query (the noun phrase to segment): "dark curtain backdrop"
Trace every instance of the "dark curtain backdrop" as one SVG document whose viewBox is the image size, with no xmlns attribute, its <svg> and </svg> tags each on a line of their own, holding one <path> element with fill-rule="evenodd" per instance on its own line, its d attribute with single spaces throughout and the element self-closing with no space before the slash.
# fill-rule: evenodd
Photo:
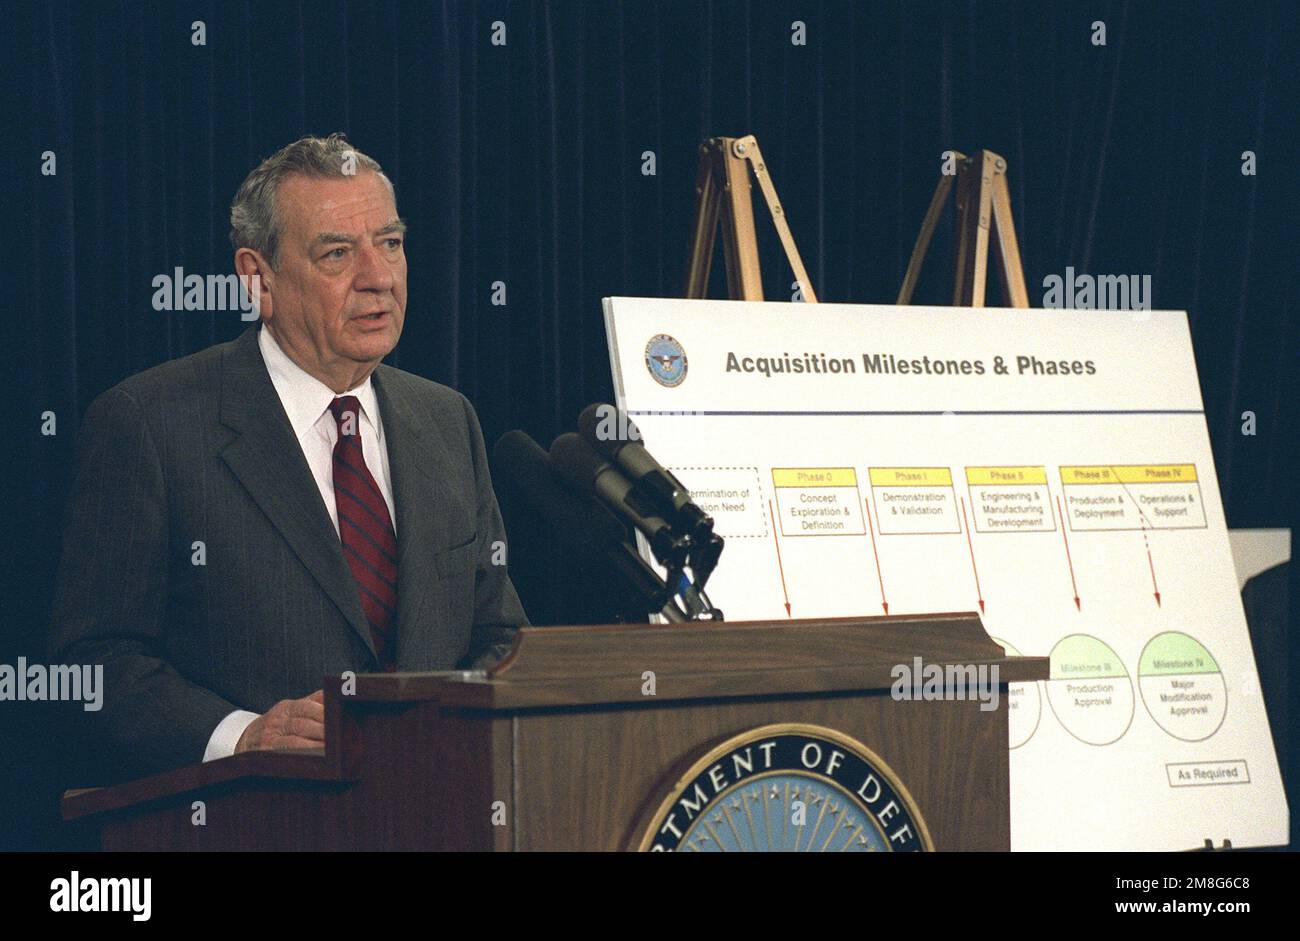
<svg viewBox="0 0 1300 941">
<path fill-rule="evenodd" d="M 699 142 L 710 136 L 757 134 L 816 290 L 824 301 L 892 303 L 946 149 L 993 149 L 1006 157 L 1028 285 L 1037 307 L 1046 273 L 1151 274 L 1155 307 L 1189 310 L 1209 425 L 1230 526 L 1294 525 L 1297 319 L 1297 16 L 1294 3 L 963 2 L 374 2 L 23 3 L 1 14 L 10 255 L 5 354 L 10 363 L 9 497 L 2 661 L 37 655 L 49 610 L 79 419 L 92 398 L 131 373 L 233 337 L 244 328 L 236 313 L 156 313 L 150 302 L 157 273 L 228 273 L 227 208 L 238 183 L 258 160 L 299 135 L 341 130 L 386 167 L 409 225 L 410 306 L 394 365 L 460 388 L 476 405 L 489 440 L 517 426 L 547 444 L 588 403 L 611 395 L 600 297 L 680 294 Z M 7 771 L 0 847 L 78 845 L 79 831 L 56 824 L 55 793 L 82 773 L 39 707 L 0 703 Z M 563 616 L 564 581 L 555 558 L 511 558 L 534 621 Z M 951 230 L 942 226 L 917 301 L 945 303 L 950 289 Z M 767 296 L 788 300 L 791 277 L 769 224 L 759 215 Z M 806 22 L 807 46 L 790 44 L 793 20 Z M 1257 153 L 1258 176 L 1240 173 L 1244 150 Z M 1107 46 L 1090 43 L 1092 21 L 1106 22 Z M 57 176 L 38 172 L 45 150 L 57 154 Z M 43 412 L 56 413 L 58 435 L 40 435 Z M 505 282 L 508 305 L 490 304 L 493 281 Z M 494 20 L 506 23 L 506 46 L 490 44 Z M 1242 412 L 1255 412 L 1258 434 L 1242 435 Z M 191 44 L 193 21 L 205 23 L 206 46 Z M 655 153 L 656 175 L 642 175 L 643 151 Z"/>
</svg>

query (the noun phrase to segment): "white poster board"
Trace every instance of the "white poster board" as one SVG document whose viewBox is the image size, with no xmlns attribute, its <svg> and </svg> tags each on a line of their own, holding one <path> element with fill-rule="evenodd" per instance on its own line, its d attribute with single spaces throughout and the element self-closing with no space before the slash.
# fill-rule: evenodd
<svg viewBox="0 0 1300 941">
<path fill-rule="evenodd" d="M 1051 681 L 1013 685 L 1009 698 L 1013 849 L 1189 849 L 1230 839 L 1235 847 L 1286 843 L 1287 810 L 1234 572 L 1185 313 L 1161 311 L 1058 311 L 606 298 L 604 306 L 618 405 L 631 413 L 653 454 L 680 477 L 728 543 L 707 592 L 729 621 L 982 610 L 987 632 L 1014 653 L 1052 657 Z"/>
</svg>

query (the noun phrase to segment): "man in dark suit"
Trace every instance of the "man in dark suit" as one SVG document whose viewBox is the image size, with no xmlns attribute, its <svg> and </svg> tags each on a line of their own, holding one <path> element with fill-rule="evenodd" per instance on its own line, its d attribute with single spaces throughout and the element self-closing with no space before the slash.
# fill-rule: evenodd
<svg viewBox="0 0 1300 941">
<path fill-rule="evenodd" d="M 51 653 L 59 662 L 104 664 L 103 710 L 77 713 L 93 740 L 118 760 L 111 776 L 138 775 L 249 750 L 322 747 L 324 736 L 321 680 L 343 671 L 434 670 L 485 662 L 503 651 L 514 628 L 527 621 L 505 567 L 505 536 L 477 419 L 467 399 L 448 388 L 380 363 L 400 338 L 406 304 L 405 225 L 397 214 L 393 189 L 377 163 L 336 136 L 297 140 L 262 163 L 243 183 L 230 210 L 236 270 L 252 286 L 262 321 L 237 339 L 138 374 L 98 397 L 85 415 L 55 603 Z"/>
</svg>

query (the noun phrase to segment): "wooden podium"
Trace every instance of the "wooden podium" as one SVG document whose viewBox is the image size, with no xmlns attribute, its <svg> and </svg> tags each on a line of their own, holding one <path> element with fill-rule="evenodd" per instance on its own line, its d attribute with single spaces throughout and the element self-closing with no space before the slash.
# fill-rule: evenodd
<svg viewBox="0 0 1300 941">
<path fill-rule="evenodd" d="M 323 751 L 247 753 L 105 788 L 68 791 L 63 798 L 63 818 L 92 820 L 105 850 L 567 850 L 790 848 L 818 850 L 890 848 L 889 839 L 918 850 L 1009 850 L 1008 683 L 1047 679 L 1047 658 L 1010 657 L 985 634 L 977 614 L 966 613 L 860 619 L 523 628 L 510 655 L 487 673 L 379 674 L 325 680 L 326 747 Z M 910 668 L 921 664 L 998 667 L 998 708 L 982 710 L 980 700 L 891 696 L 899 664 Z M 785 753 L 789 774 L 772 769 Z"/>
</svg>

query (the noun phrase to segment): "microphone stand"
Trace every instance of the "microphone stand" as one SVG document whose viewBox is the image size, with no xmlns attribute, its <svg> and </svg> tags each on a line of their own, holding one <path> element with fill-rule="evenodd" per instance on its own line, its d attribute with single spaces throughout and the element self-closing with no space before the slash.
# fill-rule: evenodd
<svg viewBox="0 0 1300 941">
<path fill-rule="evenodd" d="M 723 543 L 722 538 L 710 533 L 710 539 L 704 543 L 697 542 L 689 535 L 676 536 L 674 530 L 674 539 L 660 541 L 671 545 L 671 550 L 663 553 L 655 552 L 655 556 L 667 570 L 666 578 L 660 580 L 656 574 L 656 581 L 661 581 L 668 596 L 659 613 L 672 623 L 691 621 L 724 621 L 724 613 L 713 606 L 704 590 L 704 586 L 716 565 Z M 685 573 L 688 567 L 693 577 L 689 579 Z"/>
</svg>

